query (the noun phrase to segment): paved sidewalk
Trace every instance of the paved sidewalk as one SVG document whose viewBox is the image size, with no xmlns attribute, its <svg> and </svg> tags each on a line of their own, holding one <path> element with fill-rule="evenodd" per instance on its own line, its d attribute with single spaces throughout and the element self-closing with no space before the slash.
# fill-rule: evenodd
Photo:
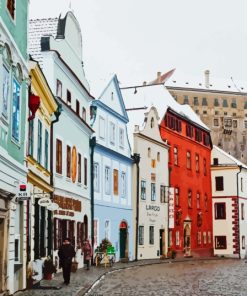
<svg viewBox="0 0 247 296">
<path fill-rule="evenodd" d="M 162 260 L 158 259 L 148 260 L 134 261 L 126 263 L 116 263 L 111 267 L 106 267 L 102 266 L 98 267 L 93 266 L 88 272 L 86 269 L 80 269 L 75 273 L 71 273 L 71 280 L 70 285 L 67 286 L 63 284 L 62 272 L 57 274 L 52 280 L 43 280 L 40 282 L 41 288 L 39 289 L 32 289 L 18 292 L 13 295 L 18 296 L 60 296 L 61 294 L 64 296 L 82 296 L 86 294 L 90 289 L 101 277 L 110 272 L 115 271 L 119 269 L 131 268 L 137 266 L 156 264 L 162 264 L 169 263 L 182 262 L 194 260 L 216 260 L 227 259 L 225 258 L 212 257 L 208 258 L 189 258 L 167 259 Z"/>
</svg>

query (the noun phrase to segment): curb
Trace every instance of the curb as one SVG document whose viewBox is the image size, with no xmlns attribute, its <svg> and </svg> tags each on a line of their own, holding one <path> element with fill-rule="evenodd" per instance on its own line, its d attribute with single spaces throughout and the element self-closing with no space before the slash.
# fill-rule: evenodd
<svg viewBox="0 0 247 296">
<path fill-rule="evenodd" d="M 107 271 L 106 271 L 95 280 L 86 290 L 83 294 L 79 294 L 82 289 L 76 293 L 76 295 L 85 296 L 89 293 L 90 293 L 93 288 L 103 279 L 106 275 L 111 274 L 115 272 L 121 271 L 126 269 L 130 269 L 139 267 L 155 265 L 161 264 L 176 263 L 190 262 L 197 261 L 211 261 L 230 260 L 241 260 L 238 258 L 218 257 L 212 257 L 207 258 L 199 258 L 177 259 L 168 259 L 168 261 L 164 260 L 162 260 L 158 262 L 149 262 L 141 264 L 138 264 L 130 266 L 119 267 L 115 269 Z"/>
</svg>

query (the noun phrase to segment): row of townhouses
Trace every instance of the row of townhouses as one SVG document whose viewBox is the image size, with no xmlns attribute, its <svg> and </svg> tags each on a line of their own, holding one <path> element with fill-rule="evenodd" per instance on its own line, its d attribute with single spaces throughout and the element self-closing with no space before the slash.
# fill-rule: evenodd
<svg viewBox="0 0 247 296">
<path fill-rule="evenodd" d="M 148 84 L 120 88 L 117 76 L 113 75 L 97 96 L 93 96 L 85 75 L 83 65 L 81 28 L 72 11 L 58 18 L 28 20 L 28 1 L 0 0 L 0 225 L 0 295 L 28 288 L 29 279 L 38 282 L 43 278 L 43 262 L 49 255 L 59 271 L 57 252 L 64 238 L 69 237 L 76 250 L 76 258 L 79 269 L 85 265 L 81 245 L 86 238 L 90 239 L 95 250 L 105 238 L 110 241 L 115 249 L 117 261 L 123 261 L 160 258 L 164 259 L 175 254 L 180 257 L 221 255 L 244 258 L 246 254 L 246 230 L 247 166 L 228 153 L 213 145 L 209 128 L 188 104 L 180 104 L 164 86 L 162 79 Z"/>
</svg>

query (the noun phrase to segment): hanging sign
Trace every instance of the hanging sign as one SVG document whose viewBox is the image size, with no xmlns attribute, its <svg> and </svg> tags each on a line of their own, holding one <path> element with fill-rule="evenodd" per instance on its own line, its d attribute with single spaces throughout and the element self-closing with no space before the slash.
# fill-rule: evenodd
<svg viewBox="0 0 247 296">
<path fill-rule="evenodd" d="M 27 200 L 31 199 L 30 198 L 30 192 L 28 187 L 27 184 L 20 184 L 18 190 L 18 191 L 16 195 L 16 202 Z"/>
<path fill-rule="evenodd" d="M 51 199 L 44 197 L 40 199 L 39 199 L 38 203 L 40 206 L 47 207 L 51 205 L 52 203 Z"/>
<path fill-rule="evenodd" d="M 55 211 L 59 209 L 59 205 L 56 203 L 52 202 L 48 207 L 47 205 L 47 209 L 51 211 Z"/>
<path fill-rule="evenodd" d="M 169 229 L 170 229 L 174 228 L 174 189 L 173 187 L 169 187 L 168 195 L 169 201 L 168 208 L 168 212 L 169 218 L 168 216 L 169 224 Z"/>
</svg>

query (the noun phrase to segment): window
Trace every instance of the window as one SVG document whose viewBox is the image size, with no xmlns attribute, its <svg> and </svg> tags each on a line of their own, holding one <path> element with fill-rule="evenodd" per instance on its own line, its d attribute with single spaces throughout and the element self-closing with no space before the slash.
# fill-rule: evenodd
<svg viewBox="0 0 247 296">
<path fill-rule="evenodd" d="M 100 138 L 104 139 L 105 137 L 105 119 L 102 117 L 100 117 L 99 120 L 99 134 Z"/>
<path fill-rule="evenodd" d="M 187 165 L 187 169 L 191 169 L 191 155 L 190 151 L 187 151 L 186 155 L 187 157 L 186 163 Z"/>
<path fill-rule="evenodd" d="M 195 129 L 195 140 L 198 142 L 202 142 L 202 131 L 198 129 Z"/>
<path fill-rule="evenodd" d="M 223 99 L 223 107 L 228 107 L 228 103 L 227 99 Z"/>
<path fill-rule="evenodd" d="M 226 249 L 226 236 L 215 236 L 215 249 Z"/>
<path fill-rule="evenodd" d="M 156 185 L 155 187 L 156 184 L 155 183 L 151 183 L 151 201 L 155 201 L 156 199 Z"/>
<path fill-rule="evenodd" d="M 34 128 L 34 121 L 32 120 L 30 121 L 29 122 L 28 138 L 28 155 L 29 155 L 33 156 L 33 152 L 34 144 L 33 140 Z"/>
<path fill-rule="evenodd" d="M 157 161 L 160 161 L 160 152 L 157 152 Z"/>
<path fill-rule="evenodd" d="M 77 99 L 76 101 L 76 113 L 79 117 L 80 115 L 80 103 Z"/>
<path fill-rule="evenodd" d="M 210 136 L 209 135 L 204 133 L 203 136 L 203 143 L 205 146 L 209 146 L 210 144 Z"/>
<path fill-rule="evenodd" d="M 244 220 L 245 218 L 245 212 L 244 207 L 244 203 L 241 203 L 241 220 Z"/>
<path fill-rule="evenodd" d="M 151 155 L 151 148 L 148 148 L 148 156 L 150 159 Z"/>
<path fill-rule="evenodd" d="M 193 126 L 192 126 L 189 124 L 187 124 L 186 127 L 186 136 L 191 137 L 189 138 L 193 138 L 194 134 L 194 130 Z"/>
<path fill-rule="evenodd" d="M 9 72 L 5 66 L 3 66 L 3 99 L 3 106 L 2 113 L 6 119 L 7 117 L 8 119 L 8 113 L 9 95 L 10 86 L 9 79 L 10 77 Z"/>
<path fill-rule="evenodd" d="M 111 221 L 107 220 L 105 222 L 105 238 L 109 240 L 110 240 L 110 222 Z"/>
<path fill-rule="evenodd" d="M 197 205 L 197 209 L 200 209 L 200 193 L 197 192 L 196 197 Z"/>
<path fill-rule="evenodd" d="M 219 111 L 215 111 L 215 115 L 219 115 Z"/>
<path fill-rule="evenodd" d="M 240 187 L 242 193 L 243 191 L 243 178 L 241 176 L 240 183 Z"/>
<path fill-rule="evenodd" d="M 81 155 L 82 154 L 78 153 L 78 183 L 81 183 L 82 180 L 81 175 Z"/>
<path fill-rule="evenodd" d="M 206 193 L 204 196 L 204 207 L 205 211 L 208 211 L 208 198 Z"/>
<path fill-rule="evenodd" d="M 18 142 L 19 142 L 20 132 L 20 85 L 14 78 L 13 83 L 13 92 L 12 111 L 12 137 Z"/>
<path fill-rule="evenodd" d="M 202 106 L 208 106 L 207 98 L 203 97 L 205 98 L 202 98 Z"/>
<path fill-rule="evenodd" d="M 62 82 L 61 81 L 57 79 L 56 88 L 56 96 L 58 96 L 58 97 L 62 98 Z"/>
<path fill-rule="evenodd" d="M 219 163 L 218 162 L 218 158 L 213 158 L 213 165 L 218 165 Z"/>
<path fill-rule="evenodd" d="M 124 147 L 124 129 L 120 128 L 119 131 L 119 143 L 120 147 Z"/>
<path fill-rule="evenodd" d="M 176 231 L 175 237 L 176 243 L 175 241 L 176 245 L 176 246 L 180 246 L 180 242 L 179 231 Z"/>
<path fill-rule="evenodd" d="M 150 123 L 150 127 L 153 128 L 154 126 L 154 118 L 152 116 Z"/>
<path fill-rule="evenodd" d="M 110 142 L 113 144 L 115 144 L 115 124 L 111 122 L 110 123 Z"/>
<path fill-rule="evenodd" d="M 156 168 L 156 159 L 151 159 L 151 166 L 152 168 Z"/>
<path fill-rule="evenodd" d="M 142 200 L 146 200 L 146 181 L 142 180 L 141 181 L 141 198 Z"/>
<path fill-rule="evenodd" d="M 208 175 L 207 174 L 206 161 L 205 157 L 203 160 L 203 168 L 204 176 Z"/>
<path fill-rule="evenodd" d="M 184 95 L 184 100 L 183 104 L 189 104 L 189 100 L 188 95 Z"/>
<path fill-rule="evenodd" d="M 82 109 L 82 118 L 85 122 L 86 120 L 86 110 L 84 106 Z"/>
<path fill-rule="evenodd" d="M 214 118 L 214 126 L 219 126 L 219 119 L 218 118 Z"/>
<path fill-rule="evenodd" d="M 201 233 L 199 230 L 197 233 L 197 244 L 200 245 L 201 245 Z"/>
<path fill-rule="evenodd" d="M 15 19 L 15 0 L 7 0 L 7 8 L 12 18 Z"/>
<path fill-rule="evenodd" d="M 114 195 L 118 195 L 118 170 L 114 169 L 113 172 L 113 189 Z"/>
<path fill-rule="evenodd" d="M 174 149 L 174 165 L 178 165 L 178 148 L 176 147 L 174 147 L 173 151 Z"/>
<path fill-rule="evenodd" d="M 94 190 L 97 192 L 99 192 L 99 165 L 98 163 L 94 163 Z"/>
<path fill-rule="evenodd" d="M 56 139 L 56 172 L 60 174 L 62 174 L 62 141 L 58 139 Z"/>
<path fill-rule="evenodd" d="M 179 189 L 178 187 L 175 187 L 175 206 L 179 206 L 180 204 Z"/>
<path fill-rule="evenodd" d="M 192 208 L 192 193 L 190 189 L 188 192 L 188 207 L 191 208 Z"/>
<path fill-rule="evenodd" d="M 208 231 L 208 242 L 210 245 L 211 241 L 211 233 L 212 232 Z"/>
<path fill-rule="evenodd" d="M 198 106 L 199 104 L 198 97 L 194 97 L 194 106 Z"/>
<path fill-rule="evenodd" d="M 233 128 L 237 128 L 238 125 L 237 122 L 238 124 L 237 120 L 233 120 Z"/>
<path fill-rule="evenodd" d="M 42 156 L 42 123 L 39 119 L 38 122 L 38 137 L 37 152 L 37 161 L 40 165 L 41 164 Z"/>
<path fill-rule="evenodd" d="M 245 236 L 242 236 L 242 249 L 245 249 Z"/>
<path fill-rule="evenodd" d="M 68 106 L 71 106 L 71 93 L 68 89 L 67 91 L 67 102 Z"/>
<path fill-rule="evenodd" d="M 105 169 L 105 194 L 109 195 L 110 193 L 110 168 L 106 166 Z"/>
<path fill-rule="evenodd" d="M 66 175 L 69 179 L 71 176 L 71 147 L 67 145 L 67 171 Z"/>
<path fill-rule="evenodd" d="M 87 170 L 88 172 L 87 165 L 87 158 L 84 157 L 84 186 L 87 186 Z"/>
<path fill-rule="evenodd" d="M 233 99 L 231 104 L 231 108 L 237 108 L 237 104 L 235 99 Z"/>
<path fill-rule="evenodd" d="M 140 245 L 144 245 L 144 226 L 139 226 L 138 238 L 139 244 Z"/>
<path fill-rule="evenodd" d="M 207 234 L 204 230 L 203 235 L 203 243 L 204 245 L 207 244 Z"/>
<path fill-rule="evenodd" d="M 219 177 L 215 177 L 216 192 L 217 191 L 223 191 L 224 189 L 224 181 L 223 183 L 224 179 L 223 181 L 223 176 L 217 176 Z"/>
<path fill-rule="evenodd" d="M 207 110 L 203 110 L 203 114 L 207 114 Z"/>
<path fill-rule="evenodd" d="M 154 243 L 154 226 L 149 226 L 149 244 L 153 245 Z"/>
<path fill-rule="evenodd" d="M 44 165 L 44 166 L 46 170 L 48 169 L 49 157 L 49 134 L 47 130 L 45 130 L 45 153 L 44 158 L 45 156 Z"/>
<path fill-rule="evenodd" d="M 126 174 L 125 172 L 121 172 L 121 197 L 124 198 L 126 197 Z"/>
<path fill-rule="evenodd" d="M 214 106 L 217 107 L 219 106 L 219 103 L 218 98 L 215 98 L 214 101 Z"/>
<path fill-rule="evenodd" d="M 215 203 L 215 219 L 226 219 L 226 210 L 225 206 L 226 207 L 225 203 Z"/>
<path fill-rule="evenodd" d="M 226 118 L 225 117 L 224 122 L 225 127 L 232 127 L 232 119 L 228 118 Z"/>
<path fill-rule="evenodd" d="M 195 156 L 195 160 L 196 164 L 195 162 L 196 169 L 196 172 L 199 172 L 199 156 L 197 153 Z"/>
<path fill-rule="evenodd" d="M 160 188 L 160 201 L 161 203 L 165 203 L 166 202 L 165 195 L 165 186 L 161 185 Z"/>
</svg>

